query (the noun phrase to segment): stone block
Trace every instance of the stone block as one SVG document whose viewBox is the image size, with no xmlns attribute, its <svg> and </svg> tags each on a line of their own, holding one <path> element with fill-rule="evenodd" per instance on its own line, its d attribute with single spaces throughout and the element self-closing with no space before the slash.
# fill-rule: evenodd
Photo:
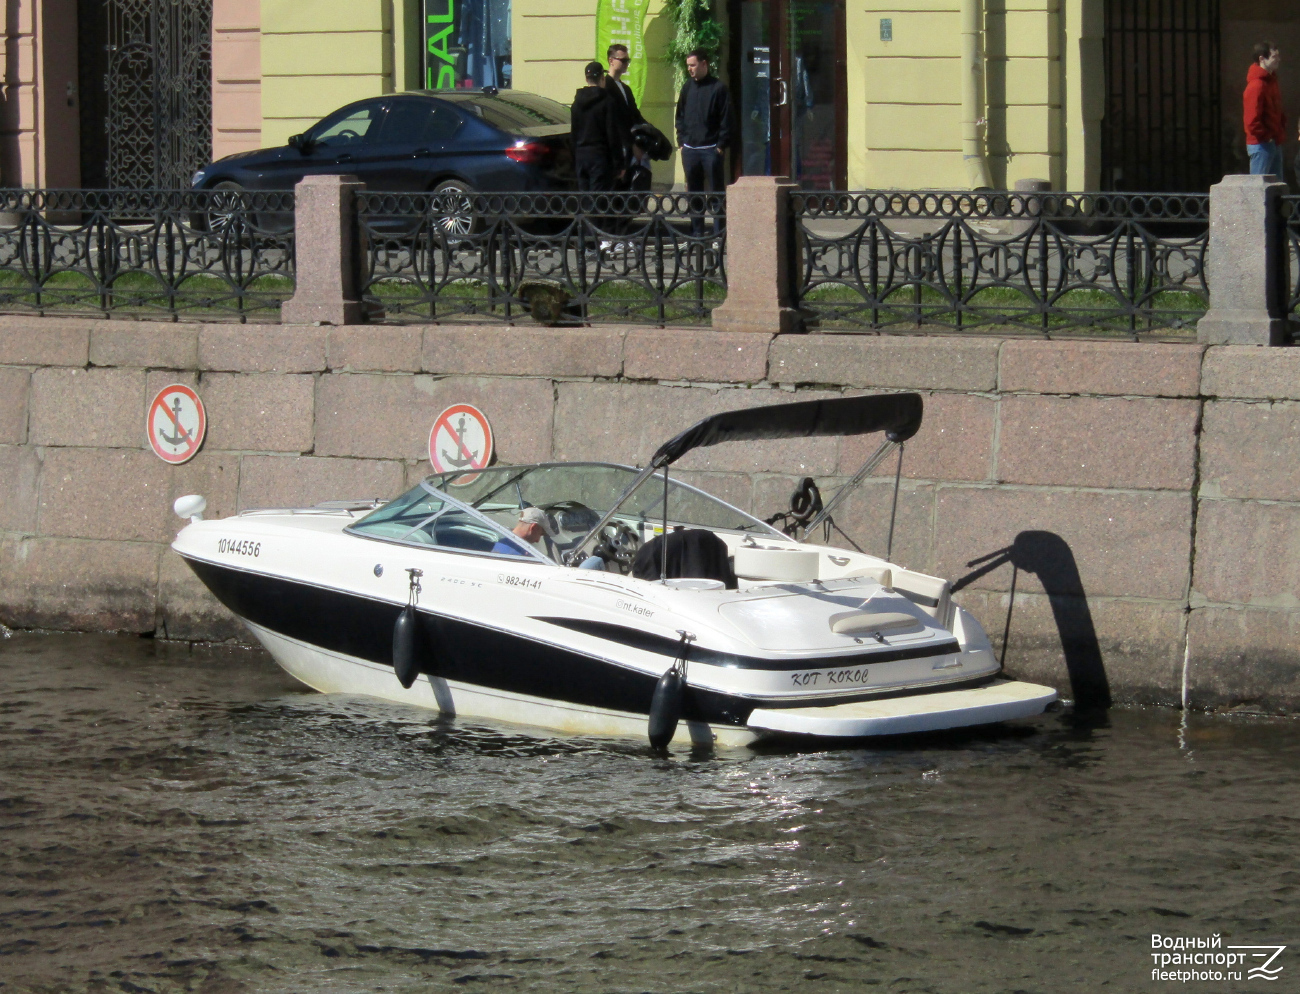
<svg viewBox="0 0 1300 994">
<path fill-rule="evenodd" d="M 84 367 L 88 361 L 91 328 L 105 322 L 11 315 L 0 316 L 0 364 L 13 365 Z"/>
<path fill-rule="evenodd" d="M 1195 608 L 1190 614 L 1188 634 L 1189 701 L 1193 706 L 1207 708 L 1239 708 L 1253 711 L 1294 714 L 1300 691 L 1300 612 L 1239 609 L 1212 606 Z"/>
<path fill-rule="evenodd" d="M 188 463 L 174 467 L 157 458 L 151 451 L 71 448 L 46 450 L 40 479 L 39 532 L 51 536 L 169 543 L 184 524 L 172 511 L 173 499 L 185 493 L 201 493 L 209 500 L 208 517 L 221 517 L 234 512 L 238 472 L 237 457 L 216 453 L 202 452 Z"/>
<path fill-rule="evenodd" d="M 994 399 L 962 394 L 931 394 L 924 397 L 925 413 L 920 431 L 905 445 L 903 475 L 912 479 L 984 481 L 992 478 L 994 436 L 998 403 Z M 852 476 L 883 441 L 883 434 L 846 437 L 842 440 L 839 473 Z M 874 470 L 874 475 L 893 477 L 897 456 L 892 454 Z"/>
<path fill-rule="evenodd" d="M 444 409 L 456 403 L 470 403 L 484 412 L 492 428 L 497 462 L 522 464 L 550 458 L 554 397 L 551 380 L 525 378 L 507 379 L 360 374 L 332 374 L 321 377 L 318 389 L 316 455 L 384 459 L 408 459 L 427 463 L 429 436 L 435 420 Z"/>
<path fill-rule="evenodd" d="M 1005 672 L 1019 679 L 1055 687 L 1068 700 L 1098 703 L 1107 690 L 1115 702 L 1174 705 L 1180 702 L 1183 641 L 1182 629 L 1184 613 L 1182 602 L 1158 602 L 1095 597 L 1049 597 L 1039 594 L 1016 593 L 1013 608 L 1009 594 L 963 589 L 954 599 L 980 621 L 1001 657 L 1005 641 Z"/>
<path fill-rule="evenodd" d="M 199 381 L 199 374 L 194 371 L 172 370 L 148 370 L 145 375 L 146 386 L 145 391 L 146 400 L 150 404 L 159 391 L 166 387 L 176 384 L 183 384 L 195 390 L 202 397 Z"/>
<path fill-rule="evenodd" d="M 1300 402 L 1255 402 L 1217 401 L 1205 404 L 1201 443 L 1201 496 L 1210 497 L 1270 499 L 1288 501 L 1300 500 L 1300 461 L 1295 456 L 1300 450 Z"/>
<path fill-rule="evenodd" d="M 308 374 L 286 375 L 267 373 L 240 374 L 208 373 L 202 377 L 201 391 L 208 417 L 207 447 L 222 450 L 300 452 L 310 452 L 313 446 L 314 377 Z"/>
<path fill-rule="evenodd" d="M 840 395 L 813 391 L 794 393 L 766 390 L 748 390 L 573 382 L 559 384 L 555 421 L 555 458 L 644 464 L 660 445 L 706 416 L 724 411 L 762 405 L 828 398 Z M 717 472 L 769 472 L 819 476 L 833 474 L 838 461 L 838 438 L 817 438 L 759 442 L 727 443 L 693 451 L 675 465 L 678 469 Z"/>
<path fill-rule="evenodd" d="M 238 641 L 247 643 L 254 641 L 248 629 L 212 595 L 179 555 L 169 549 L 161 553 L 157 605 L 157 635 L 162 638 L 192 641 Z"/>
<path fill-rule="evenodd" d="M 424 331 L 422 369 L 436 375 L 475 375 L 549 377 L 617 377 L 622 370 L 624 330 L 616 328 L 564 329 L 494 326 L 463 327 L 453 326 L 429 326 Z"/>
<path fill-rule="evenodd" d="M 93 366 L 191 370 L 197 367 L 199 330 L 197 325 L 143 321 L 104 321 L 95 323 L 90 334 L 89 361 Z"/>
<path fill-rule="evenodd" d="M 421 370 L 421 352 L 425 329 L 417 326 L 355 325 L 329 328 L 328 336 L 328 367 L 335 371 L 364 371 L 417 373 Z"/>
<path fill-rule="evenodd" d="M 1181 600 L 1188 593 L 1192 499 L 1186 494 L 1152 492 L 1145 494 L 1054 491 L 1043 489 L 982 488 L 944 485 L 939 488 L 935 517 L 935 573 L 957 581 L 969 577 L 973 589 L 1009 590 L 1013 569 L 1002 553 L 1014 554 L 1019 565 L 1015 586 L 1018 592 Z M 976 578 L 972 574 L 1001 559 L 1004 564 Z"/>
<path fill-rule="evenodd" d="M 265 324 L 208 324 L 201 327 L 198 340 L 198 361 L 200 369 L 244 373 L 264 372 L 301 373 L 323 371 L 326 367 L 328 329 L 319 327 Z"/>
<path fill-rule="evenodd" d="M 998 342 L 968 338 L 833 335 L 780 336 L 771 345 L 768 378 L 775 383 L 792 384 L 805 383 L 838 384 L 859 387 L 923 390 L 994 391 L 998 377 Z"/>
<path fill-rule="evenodd" d="M 159 558 L 164 546 L 152 543 L 38 537 L 24 538 L 7 537 L 0 541 L 0 621 L 15 627 L 76 631 L 153 631 L 155 624 Z"/>
<path fill-rule="evenodd" d="M 1000 480 L 1025 484 L 1140 489 L 1190 489 L 1194 480 L 1198 405 L 1195 400 L 1133 399 L 1076 397 L 1004 396 L 1001 401 L 996 473 Z"/>
<path fill-rule="evenodd" d="M 27 439 L 29 386 L 30 386 L 30 372 L 26 369 L 15 367 L 0 367 L 0 444 L 23 444 Z"/>
<path fill-rule="evenodd" d="M 1199 504 L 1196 528 L 1196 551 L 1193 587 L 1195 593 L 1212 602 L 1272 609 L 1300 610 L 1300 504 L 1266 504 L 1242 501 L 1203 500 Z"/>
<path fill-rule="evenodd" d="M 240 508 L 271 507 L 307 507 L 323 501 L 378 498 L 389 499 L 404 491 L 405 485 L 405 466 L 399 461 L 299 456 L 243 456 L 241 467 Z"/>
<path fill-rule="evenodd" d="M 1002 391 L 1074 395 L 1169 397 L 1197 397 L 1203 347 L 1192 344 L 1014 340 L 1001 343 L 999 386 Z"/>
<path fill-rule="evenodd" d="M 3 483 L 0 487 L 0 532 L 6 531 L 31 533 L 36 531 L 38 488 L 40 462 L 35 450 L 25 446 L 0 445 L 0 479 Z"/>
<path fill-rule="evenodd" d="M 1218 346 L 1208 349 L 1203 366 L 1201 391 L 1205 397 L 1280 400 L 1300 400 L 1300 349 L 1290 348 L 1265 349 L 1254 346 Z"/>
<path fill-rule="evenodd" d="M 635 329 L 628 332 L 624 348 L 624 377 L 636 380 L 690 381 L 716 383 L 756 383 L 765 379 L 767 374 L 768 348 L 773 336 L 746 332 L 726 332 L 683 329 Z"/>
<path fill-rule="evenodd" d="M 141 370 L 111 369 L 45 368 L 33 371 L 29 407 L 29 439 L 33 444 L 52 446 L 100 446 L 139 448 L 145 445 L 145 374 Z"/>
</svg>

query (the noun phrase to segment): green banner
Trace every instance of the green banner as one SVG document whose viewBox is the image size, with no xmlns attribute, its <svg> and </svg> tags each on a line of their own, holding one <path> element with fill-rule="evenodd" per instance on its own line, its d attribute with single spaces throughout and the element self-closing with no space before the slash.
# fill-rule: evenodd
<svg viewBox="0 0 1300 994">
<path fill-rule="evenodd" d="M 646 78 L 646 55 L 643 30 L 648 0 L 599 0 L 596 21 L 596 60 L 605 65 L 609 45 L 617 43 L 627 45 L 630 58 L 630 66 L 622 79 L 631 89 L 638 103 L 642 101 Z"/>
</svg>

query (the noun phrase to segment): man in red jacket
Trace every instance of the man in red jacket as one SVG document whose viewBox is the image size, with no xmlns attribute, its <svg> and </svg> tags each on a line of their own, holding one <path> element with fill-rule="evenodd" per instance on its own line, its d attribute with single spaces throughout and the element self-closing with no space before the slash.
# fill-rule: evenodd
<svg viewBox="0 0 1300 994">
<path fill-rule="evenodd" d="M 1243 96 L 1244 124 L 1251 175 L 1273 175 L 1279 179 L 1283 178 L 1283 157 L 1282 146 L 1286 139 L 1285 122 L 1277 73 L 1282 58 L 1276 46 L 1269 43 L 1259 43 L 1254 48 L 1255 62 L 1248 70 L 1247 84 Z"/>
</svg>

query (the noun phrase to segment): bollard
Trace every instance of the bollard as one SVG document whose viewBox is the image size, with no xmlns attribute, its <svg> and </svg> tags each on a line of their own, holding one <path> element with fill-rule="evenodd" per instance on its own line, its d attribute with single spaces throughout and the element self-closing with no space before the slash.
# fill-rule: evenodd
<svg viewBox="0 0 1300 994">
<path fill-rule="evenodd" d="M 771 333 L 788 333 L 799 330 L 799 313 L 792 305 L 792 270 L 798 264 L 794 254 L 792 222 L 789 213 L 789 193 L 795 185 L 783 177 L 741 177 L 726 189 L 727 225 L 726 244 L 727 298 L 712 314 L 713 330 Z"/>
<path fill-rule="evenodd" d="M 295 186 L 295 294 L 282 305 L 281 319 L 284 324 L 350 325 L 362 323 L 365 317 L 363 305 L 356 295 L 357 250 L 355 193 L 365 188 L 363 184 L 353 175 L 317 175 L 306 177 Z"/>
<path fill-rule="evenodd" d="M 1210 308 L 1197 324 L 1198 343 L 1214 345 L 1230 344 L 1272 346 L 1285 344 L 1287 338 L 1284 299 L 1286 280 L 1286 249 L 1282 228 L 1280 198 L 1288 189 L 1286 184 L 1268 176 L 1229 175 L 1211 188 L 1209 241 L 1207 253 L 1207 278 L 1210 294 Z"/>
</svg>

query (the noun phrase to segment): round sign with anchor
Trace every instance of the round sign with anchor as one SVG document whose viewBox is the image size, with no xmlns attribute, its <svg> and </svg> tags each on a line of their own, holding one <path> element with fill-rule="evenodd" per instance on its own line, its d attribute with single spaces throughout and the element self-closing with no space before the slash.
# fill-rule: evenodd
<svg viewBox="0 0 1300 994">
<path fill-rule="evenodd" d="M 182 464 L 193 458 L 201 446 L 206 432 L 206 413 L 202 402 L 194 390 L 184 384 L 171 384 L 160 390 L 153 399 L 149 409 L 146 428 L 150 445 L 158 457 L 171 464 Z"/>
<path fill-rule="evenodd" d="M 444 410 L 435 421 L 430 435 L 429 446 L 430 461 L 436 471 L 442 473 L 460 470 L 478 470 L 488 467 L 493 453 L 493 436 L 488 420 L 480 410 L 468 404 L 456 404 Z M 450 485 L 461 486 L 468 485 L 478 478 L 478 474 L 471 472 L 452 481 Z"/>
</svg>

